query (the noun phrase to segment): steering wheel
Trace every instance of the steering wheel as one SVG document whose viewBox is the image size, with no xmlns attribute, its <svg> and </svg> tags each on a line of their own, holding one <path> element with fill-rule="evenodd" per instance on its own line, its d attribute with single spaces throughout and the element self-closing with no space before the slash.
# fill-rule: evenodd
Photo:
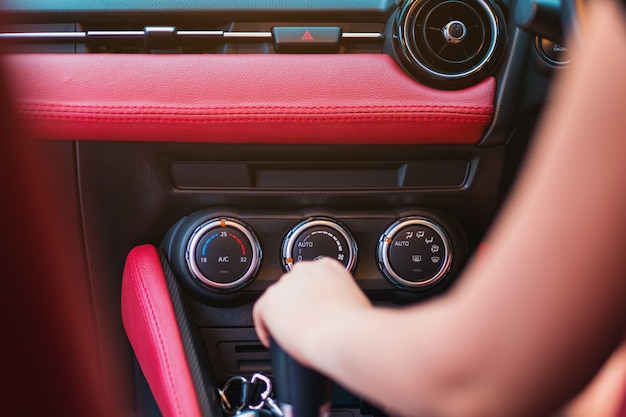
<svg viewBox="0 0 626 417">
<path fill-rule="evenodd" d="M 586 26 L 587 14 L 587 6 L 588 0 L 561 0 L 561 24 L 564 30 L 564 33 L 577 42 L 582 42 L 584 39 L 584 35 Z"/>
<path fill-rule="evenodd" d="M 587 0 L 518 0 L 515 10 L 515 20 L 517 25 L 521 28 L 555 42 L 560 42 L 564 36 L 574 40 L 577 42 L 582 41 L 585 30 L 586 23 L 586 10 Z"/>
</svg>

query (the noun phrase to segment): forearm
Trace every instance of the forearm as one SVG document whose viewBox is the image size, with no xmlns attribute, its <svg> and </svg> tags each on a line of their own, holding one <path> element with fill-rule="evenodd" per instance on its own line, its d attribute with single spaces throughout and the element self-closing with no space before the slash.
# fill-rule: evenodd
<svg viewBox="0 0 626 417">
<path fill-rule="evenodd" d="M 544 415 L 572 395 L 586 383 L 617 344 L 626 318 L 625 250 L 626 246 L 626 149 L 625 130 L 626 86 L 622 80 L 626 63 L 626 51 L 616 47 L 607 55 L 606 38 L 626 39 L 625 19 L 615 3 L 594 3 L 589 40 L 583 55 L 575 55 L 535 144 L 522 178 L 490 236 L 487 252 L 444 297 L 408 309 L 389 310 L 372 307 L 338 263 L 323 262 L 316 265 L 299 266 L 268 291 L 255 307 L 255 321 L 261 339 L 267 344 L 268 329 L 293 357 L 331 376 L 341 384 L 376 403 L 393 407 L 407 415 L 476 417 Z"/>
<path fill-rule="evenodd" d="M 402 404 L 411 416 L 423 409 L 434 415 L 495 416 L 531 415 L 549 410 L 581 388 L 617 344 L 624 321 L 626 222 L 626 121 L 624 115 L 626 88 L 622 79 L 626 65 L 626 52 L 618 48 L 607 57 L 603 47 L 607 38 L 625 39 L 624 22 L 616 3 L 595 4 L 584 56 L 574 56 L 575 62 L 557 94 L 521 181 L 489 239 L 487 255 L 467 273 L 453 295 L 400 313 L 377 309 L 335 320 L 316 344 L 321 355 L 311 352 L 311 361 L 343 384 L 380 404 Z"/>
<path fill-rule="evenodd" d="M 375 308 L 346 315 L 321 328 L 309 349 L 312 365 L 326 373 L 341 385 L 392 413 L 408 416 L 457 416 L 488 415 L 483 413 L 472 414 L 466 399 L 475 395 L 465 388 L 477 388 L 478 384 L 468 378 L 480 377 L 478 358 L 483 353 L 477 349 L 473 352 L 465 351 L 461 345 L 468 335 L 456 316 L 453 297 L 448 297 L 420 306 L 416 314 L 404 309 Z"/>
</svg>

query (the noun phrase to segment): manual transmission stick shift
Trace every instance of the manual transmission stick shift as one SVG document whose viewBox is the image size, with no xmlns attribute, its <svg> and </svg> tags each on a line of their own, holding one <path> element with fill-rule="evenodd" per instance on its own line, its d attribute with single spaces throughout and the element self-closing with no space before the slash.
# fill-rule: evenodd
<svg viewBox="0 0 626 417">
<path fill-rule="evenodd" d="M 303 366 L 291 357 L 272 339 L 270 345 L 275 387 L 279 405 L 285 417 L 329 417 L 332 397 L 333 383 L 330 379 L 311 369 Z"/>
</svg>

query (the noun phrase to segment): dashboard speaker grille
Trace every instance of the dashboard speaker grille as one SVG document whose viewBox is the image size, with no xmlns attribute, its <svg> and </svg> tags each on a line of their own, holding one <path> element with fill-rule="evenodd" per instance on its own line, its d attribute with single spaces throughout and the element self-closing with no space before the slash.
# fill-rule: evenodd
<svg viewBox="0 0 626 417">
<path fill-rule="evenodd" d="M 505 34 L 501 13 L 497 7 L 485 0 L 415 0 L 407 2 L 401 10 L 397 26 L 397 38 L 403 62 L 408 70 L 418 78 L 432 81 L 445 88 L 457 88 L 477 82 L 486 75 L 488 71 L 497 62 Z"/>
</svg>

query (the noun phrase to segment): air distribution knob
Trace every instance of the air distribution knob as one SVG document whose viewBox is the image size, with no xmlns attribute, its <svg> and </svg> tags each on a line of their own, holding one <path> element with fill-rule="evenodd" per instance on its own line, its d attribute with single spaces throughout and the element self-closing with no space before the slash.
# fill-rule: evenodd
<svg viewBox="0 0 626 417">
<path fill-rule="evenodd" d="M 450 268 L 452 261 L 452 247 L 450 239 L 442 227 L 431 219 L 416 216 L 403 218 L 390 225 L 379 239 L 377 251 L 377 259 L 379 267 L 384 276 L 394 284 L 405 289 L 418 289 L 432 286 L 442 280 Z"/>
</svg>

